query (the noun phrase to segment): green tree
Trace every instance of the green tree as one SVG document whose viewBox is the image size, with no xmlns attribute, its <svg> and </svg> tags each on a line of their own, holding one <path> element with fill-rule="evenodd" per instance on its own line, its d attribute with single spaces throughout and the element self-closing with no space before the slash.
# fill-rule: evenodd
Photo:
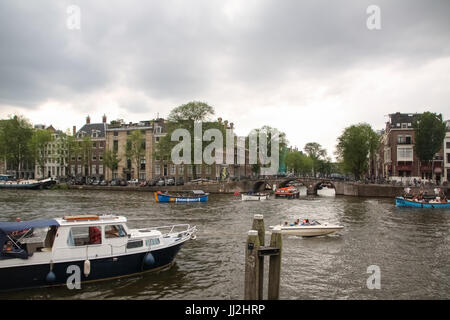
<svg viewBox="0 0 450 320">
<path fill-rule="evenodd" d="M 354 174 L 355 178 L 359 179 L 363 174 L 367 172 L 368 166 L 369 158 L 373 156 L 378 147 L 379 139 L 378 135 L 373 130 L 369 124 L 363 123 L 361 124 L 355 125 L 345 128 L 343 133 L 338 139 L 336 154 L 339 159 L 343 164 L 343 169 L 347 172 Z"/>
<path fill-rule="evenodd" d="M 139 179 L 140 168 L 141 160 L 145 155 L 145 138 L 140 130 L 135 130 L 127 137 L 127 149 L 125 154 L 126 158 L 131 160 L 135 164 L 137 171 L 137 179 Z"/>
<path fill-rule="evenodd" d="M 6 120 L 2 120 L 0 127 L 0 152 L 3 159 L 7 162 L 9 167 L 13 168 L 17 172 L 17 176 L 20 177 L 23 166 L 27 162 L 33 162 L 33 156 L 29 149 L 31 138 L 33 134 L 32 124 L 22 116 L 15 115 Z"/>
<path fill-rule="evenodd" d="M 446 127 L 445 123 L 442 119 L 442 114 L 437 115 L 436 113 L 426 112 L 418 116 L 413 123 L 413 127 L 415 132 L 415 141 L 414 150 L 420 161 L 429 163 L 442 148 L 446 132 Z"/>
<path fill-rule="evenodd" d="M 83 171 L 83 176 L 87 176 L 86 175 L 90 176 L 91 172 L 91 167 L 93 148 L 93 144 L 92 140 L 90 136 L 86 136 L 84 137 L 83 137 L 79 145 L 79 151 L 81 155 L 81 160 Z"/>
<path fill-rule="evenodd" d="M 66 175 L 71 175 L 69 168 L 70 163 L 71 159 L 81 152 L 80 146 L 77 142 L 76 138 L 70 134 L 69 128 L 65 133 L 61 133 L 59 136 L 59 142 L 57 151 L 58 159 L 59 163 L 66 168 Z"/>
<path fill-rule="evenodd" d="M 121 160 L 121 158 L 118 158 L 117 152 L 113 150 L 106 150 L 103 155 L 103 159 L 102 162 L 105 167 L 109 168 L 112 172 L 116 171 Z"/>
<path fill-rule="evenodd" d="M 258 135 L 257 154 L 258 154 L 256 158 L 257 162 L 251 169 L 259 170 L 254 173 L 258 173 L 262 165 L 260 161 L 259 155 L 260 149 L 259 147 L 261 142 L 259 142 L 259 134 L 264 133 L 267 138 L 267 156 L 271 158 L 271 147 L 277 137 L 278 139 L 279 148 L 278 152 L 280 157 L 278 161 L 279 169 L 281 166 L 281 160 L 282 162 L 281 156 L 285 151 L 289 142 L 287 138 L 285 133 L 277 129 L 267 125 L 260 127 L 251 131 L 254 132 Z M 246 142 L 246 148 L 249 148 L 249 137 L 247 137 Z M 278 133 L 278 137 L 272 135 L 276 132 Z M 286 158 L 284 160 L 286 163 Z"/>
<path fill-rule="evenodd" d="M 306 175 L 311 173 L 313 166 L 313 162 L 311 158 L 301 152 L 297 151 L 290 151 L 286 156 L 285 162 L 288 169 L 289 170 L 294 170 L 294 173 L 297 174 Z"/>
<path fill-rule="evenodd" d="M 46 174 L 44 170 L 45 170 L 45 164 L 50 160 L 51 154 L 49 154 L 48 143 L 53 142 L 53 137 L 52 133 L 48 130 L 42 129 L 36 129 L 33 133 L 31 139 L 29 143 L 29 148 L 34 158 L 35 162 L 41 170 L 42 178 L 44 178 Z"/>
<path fill-rule="evenodd" d="M 171 159 L 171 152 L 174 146 L 179 143 L 176 141 L 171 141 L 172 133 L 177 129 L 184 129 L 189 132 L 191 139 L 190 143 L 191 151 L 191 155 L 190 164 L 194 164 L 194 122 L 202 122 L 202 138 L 205 131 L 209 129 L 219 129 L 222 133 L 223 137 L 225 137 L 225 130 L 224 125 L 216 121 L 210 121 L 210 117 L 215 114 L 214 108 L 205 103 L 197 101 L 193 101 L 175 108 L 171 111 L 168 117 L 167 135 L 160 138 L 160 139 L 156 146 L 156 151 L 154 156 L 160 159 Z M 196 164 L 193 167 L 193 175 L 194 179 L 197 178 Z M 202 142 L 202 153 L 207 144 Z M 202 166 L 203 164 L 203 158 L 202 160 Z"/>
<path fill-rule="evenodd" d="M 327 154 L 326 150 L 318 143 L 314 142 L 310 142 L 305 145 L 304 150 L 307 155 L 311 158 L 313 165 L 313 174 L 315 177 L 317 169 L 322 163 L 320 162 L 322 161 L 326 158 Z"/>
</svg>

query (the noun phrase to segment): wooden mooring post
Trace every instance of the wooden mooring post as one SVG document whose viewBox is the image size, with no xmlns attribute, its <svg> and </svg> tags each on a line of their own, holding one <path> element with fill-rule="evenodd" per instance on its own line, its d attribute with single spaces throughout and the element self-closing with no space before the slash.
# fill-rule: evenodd
<svg viewBox="0 0 450 320">
<path fill-rule="evenodd" d="M 264 259 L 265 255 L 270 257 L 269 264 L 268 299 L 273 300 L 279 299 L 279 292 L 281 269 L 281 257 L 282 241 L 281 230 L 273 229 L 271 237 L 270 246 L 264 246 L 265 242 L 265 232 L 263 216 L 255 214 L 252 227 L 254 229 L 248 232 L 245 260 L 245 278 L 244 299 L 249 300 L 263 300 Z"/>
</svg>

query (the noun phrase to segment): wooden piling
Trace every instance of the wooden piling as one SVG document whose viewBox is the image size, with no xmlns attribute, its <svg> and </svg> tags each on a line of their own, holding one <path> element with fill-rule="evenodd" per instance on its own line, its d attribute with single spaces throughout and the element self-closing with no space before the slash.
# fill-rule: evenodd
<svg viewBox="0 0 450 320">
<path fill-rule="evenodd" d="M 259 214 L 255 214 L 253 222 L 252 229 L 258 231 L 258 235 L 260 246 L 260 247 L 265 245 L 265 229 L 264 224 L 263 215 Z M 258 300 L 263 300 L 264 266 L 264 256 L 260 255 L 258 256 L 259 264 L 259 274 L 258 276 L 259 280 Z"/>
<path fill-rule="evenodd" d="M 244 300 L 257 300 L 259 295 L 259 264 L 258 253 L 260 246 L 258 234 L 258 230 L 249 230 L 248 233 L 246 250 L 245 259 L 245 271 L 244 294 Z"/>
<path fill-rule="evenodd" d="M 279 298 L 280 278 L 281 270 L 282 238 L 281 229 L 273 229 L 271 234 L 270 247 L 277 248 L 279 249 L 279 255 L 270 255 L 269 266 L 269 272 L 268 293 L 268 300 L 278 300 Z"/>
</svg>

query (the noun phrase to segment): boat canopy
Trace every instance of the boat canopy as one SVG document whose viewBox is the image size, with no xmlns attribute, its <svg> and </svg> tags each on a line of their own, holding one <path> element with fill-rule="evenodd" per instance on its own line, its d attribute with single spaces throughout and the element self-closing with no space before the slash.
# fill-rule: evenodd
<svg viewBox="0 0 450 320">
<path fill-rule="evenodd" d="M 0 260 L 4 257 L 3 249 L 5 244 L 8 240 L 12 240 L 9 233 L 16 232 L 36 228 L 42 228 L 54 226 L 59 226 L 60 224 L 54 219 L 47 219 L 43 220 L 38 220 L 15 222 L 0 222 Z M 17 248 L 19 250 L 14 250 L 15 256 L 20 258 L 27 259 L 28 255 L 25 250 Z"/>
<path fill-rule="evenodd" d="M 7 234 L 16 231 L 20 231 L 25 229 L 36 228 L 43 228 L 53 226 L 59 226 L 60 224 L 54 219 L 46 219 L 42 220 L 33 220 L 29 221 L 11 222 L 0 222 L 0 236 L 1 238 L 2 234 Z"/>
</svg>

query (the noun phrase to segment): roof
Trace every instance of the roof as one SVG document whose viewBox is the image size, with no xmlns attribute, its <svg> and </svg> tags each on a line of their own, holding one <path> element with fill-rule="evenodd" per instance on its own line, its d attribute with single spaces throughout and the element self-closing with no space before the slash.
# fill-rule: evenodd
<svg viewBox="0 0 450 320">
<path fill-rule="evenodd" d="M 78 138 L 78 134 L 83 133 L 87 135 L 88 136 L 92 137 L 92 133 L 94 132 L 98 132 L 98 136 L 94 138 L 104 138 L 106 137 L 105 133 L 106 129 L 106 124 L 104 123 L 93 123 L 91 124 L 86 124 L 77 131 L 76 135 Z"/>
<path fill-rule="evenodd" d="M 397 124 L 398 122 L 399 124 L 406 123 L 411 123 L 411 125 L 414 121 L 420 114 L 416 113 L 404 113 L 396 112 L 398 113 L 391 114 L 389 115 L 392 128 L 393 126 L 394 128 Z"/>
</svg>

